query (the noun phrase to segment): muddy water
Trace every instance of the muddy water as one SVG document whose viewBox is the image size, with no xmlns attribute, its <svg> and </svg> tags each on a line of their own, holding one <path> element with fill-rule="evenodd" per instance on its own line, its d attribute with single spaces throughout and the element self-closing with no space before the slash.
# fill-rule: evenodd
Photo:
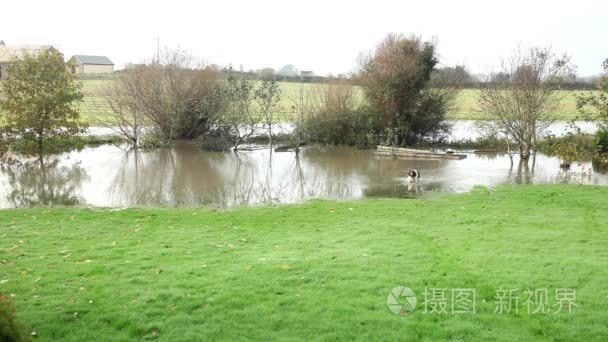
<svg viewBox="0 0 608 342">
<path fill-rule="evenodd" d="M 401 160 L 376 156 L 369 150 L 361 150 L 345 147 L 313 148 L 302 152 L 298 159 L 292 152 L 272 153 L 267 149 L 238 153 L 205 152 L 188 143 L 172 147 L 147 151 L 129 151 L 119 147 L 108 145 L 40 158 L 20 158 L 9 163 L 0 163 L 0 207 L 7 208 L 52 204 L 57 205 L 83 205 L 111 207 L 165 205 L 170 206 L 191 206 L 208 205 L 221 208 L 234 206 L 297 202 L 313 198 L 324 198 L 345 200 L 377 196 L 406 197 L 427 196 L 443 192 L 465 192 L 477 185 L 491 186 L 508 183 L 565 183 L 608 184 L 608 176 L 594 172 L 582 175 L 578 166 L 567 172 L 560 170 L 558 159 L 539 154 L 526 165 L 519 165 L 516 158 L 514 166 L 505 155 L 477 155 L 470 153 L 465 160 Z M 404 177 L 410 168 L 418 168 L 422 174 L 418 184 L 407 184 Z"/>
</svg>

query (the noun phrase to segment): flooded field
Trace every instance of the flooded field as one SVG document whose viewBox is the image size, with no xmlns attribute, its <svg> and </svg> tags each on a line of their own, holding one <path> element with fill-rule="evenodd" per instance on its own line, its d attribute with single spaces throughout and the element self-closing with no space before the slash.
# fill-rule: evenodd
<svg viewBox="0 0 608 342">
<path fill-rule="evenodd" d="M 468 191 L 478 185 L 491 187 L 499 184 L 518 183 L 563 183 L 608 184 L 608 176 L 595 172 L 589 172 L 590 164 L 574 165 L 570 171 L 560 170 L 558 158 L 538 154 L 526 164 L 520 164 L 516 156 L 512 166 L 507 155 L 495 154 L 478 155 L 465 151 L 467 158 L 463 160 L 409 160 L 378 156 L 371 150 L 362 150 L 346 147 L 318 147 L 304 150 L 298 158 L 291 152 L 271 152 L 266 148 L 236 154 L 232 152 L 206 152 L 190 144 L 179 144 L 169 148 L 137 151 L 111 145 L 105 145 L 62 154 L 39 157 L 24 157 L 0 164 L 0 208 L 27 207 L 41 205 L 79 205 L 109 207 L 144 206 L 160 205 L 169 206 L 194 206 L 207 205 L 221 208 L 248 205 L 292 203 L 314 198 L 346 200 L 367 197 L 400 197 L 431 196 L 438 193 Z M 404 180 L 410 168 L 420 169 L 421 182 L 412 184 Z"/>
</svg>

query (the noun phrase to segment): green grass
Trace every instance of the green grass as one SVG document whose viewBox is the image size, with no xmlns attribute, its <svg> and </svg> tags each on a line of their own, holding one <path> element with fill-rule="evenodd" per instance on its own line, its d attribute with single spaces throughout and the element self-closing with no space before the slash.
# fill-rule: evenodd
<svg viewBox="0 0 608 342">
<path fill-rule="evenodd" d="M 479 120 L 488 119 L 479 106 L 479 91 L 474 89 L 465 89 L 460 91 L 457 97 L 453 108 L 448 114 L 448 118 L 454 120 Z M 107 109 L 102 98 L 98 96 L 98 91 L 99 87 L 108 82 L 112 82 L 112 80 L 82 80 L 85 98 L 81 108 L 81 112 L 84 121 L 93 123 L 93 114 Z M 309 83 L 300 83 L 280 82 L 282 92 L 282 96 L 280 104 L 281 108 L 290 108 L 299 98 L 300 91 L 307 92 L 311 90 L 318 85 Z M 559 109 L 555 114 L 558 119 L 563 120 L 568 120 L 576 118 L 578 114 L 576 107 L 576 102 L 575 95 L 581 93 L 585 93 L 585 91 L 564 91 L 565 95 L 562 104 Z M 362 100 L 362 90 L 356 86 L 355 91 L 355 96 Z"/>
<path fill-rule="evenodd" d="M 76 208 L 43 208 L 0 211 L 0 293 L 11 294 L 22 320 L 39 334 L 36 340 L 162 340 L 166 341 L 219 340 L 365 340 L 540 341 L 559 340 L 604 341 L 608 339 L 608 288 L 605 268 L 608 264 L 608 187 L 554 185 L 550 186 L 504 186 L 492 191 L 479 188 L 468 194 L 449 195 L 433 199 L 370 199 L 352 202 L 314 201 L 299 205 L 228 210 L 158 208 L 115 210 Z M 495 289 L 548 288 L 552 305 L 556 287 L 577 289 L 574 313 L 528 314 L 521 303 L 519 314 L 494 314 Z M 424 288 L 476 288 L 477 314 L 424 314 L 422 307 Z M 418 308 L 407 316 L 392 315 L 385 304 L 389 291 L 397 285 L 410 286 L 418 295 Z"/>
</svg>

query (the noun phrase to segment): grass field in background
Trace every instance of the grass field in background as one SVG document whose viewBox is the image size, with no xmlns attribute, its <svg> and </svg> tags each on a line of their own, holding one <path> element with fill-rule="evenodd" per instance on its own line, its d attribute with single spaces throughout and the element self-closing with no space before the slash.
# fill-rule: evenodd
<svg viewBox="0 0 608 342">
<path fill-rule="evenodd" d="M 479 91 L 474 89 L 465 89 L 460 91 L 456 99 L 454 108 L 448 113 L 448 119 L 457 120 L 481 120 L 489 118 L 481 111 L 479 104 Z M 98 96 L 98 88 L 107 82 L 112 82 L 112 80 L 83 80 L 83 91 L 85 95 L 84 101 L 81 107 L 81 113 L 85 122 L 94 123 L 94 113 L 103 113 L 107 108 L 102 98 Z M 313 90 L 318 84 L 310 83 L 302 83 L 280 82 L 282 92 L 282 96 L 280 104 L 282 108 L 289 109 L 294 105 L 294 101 L 298 101 L 301 91 L 305 93 Z M 578 114 L 576 107 L 575 95 L 585 91 L 564 91 L 564 99 L 556 115 L 561 120 L 569 120 L 575 118 Z M 359 101 L 362 100 L 362 92 L 358 86 L 355 90 L 355 94 Z M 280 113 L 277 117 L 281 118 Z"/>
<path fill-rule="evenodd" d="M 369 199 L 351 202 L 315 201 L 297 205 L 248 208 L 220 211 L 203 208 L 136 208 L 121 210 L 78 208 L 38 208 L 0 211 L 0 293 L 12 300 L 22 321 L 37 334 L 37 341 L 142 340 L 186 341 L 201 340 L 306 340 L 553 341 L 557 340 L 608 341 L 608 285 L 605 278 L 608 261 L 608 212 L 605 208 L 607 187 L 568 185 L 545 186 L 505 186 L 492 190 L 477 188 L 468 194 L 446 195 L 432 199 Z M 387 296 L 396 286 L 407 286 L 417 294 L 417 309 L 405 316 L 394 315 L 387 306 Z M 475 289 L 476 313 L 452 313 L 452 289 Z M 424 289 L 447 289 L 445 314 L 424 312 Z M 518 289 L 518 312 L 496 313 L 498 291 L 502 289 Z M 527 311 L 525 289 L 547 289 L 546 313 Z M 573 289 L 576 293 L 571 313 L 558 312 L 557 289 Z"/>
</svg>

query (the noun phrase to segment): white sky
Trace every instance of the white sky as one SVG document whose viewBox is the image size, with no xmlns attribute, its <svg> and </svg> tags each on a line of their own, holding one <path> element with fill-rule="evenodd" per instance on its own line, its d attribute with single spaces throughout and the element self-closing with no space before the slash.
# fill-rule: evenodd
<svg viewBox="0 0 608 342">
<path fill-rule="evenodd" d="M 399 1 L 378 0 L 354 1 L 309 0 L 305 1 L 224 0 L 218 1 L 151 0 L 147 1 L 117 0 L 89 1 L 49 0 L 1 0 L 0 39 L 9 44 L 50 44 L 62 50 L 67 57 L 77 54 L 108 55 L 120 69 L 127 62 L 139 62 L 152 56 L 156 49 L 156 37 L 160 37 L 161 45 L 186 49 L 206 62 L 226 65 L 230 63 L 237 68 L 243 63 L 245 70 L 266 67 L 280 68 L 283 64 L 293 64 L 300 69 L 313 70 L 318 74 L 352 72 L 358 53 L 371 49 L 389 32 L 413 33 L 428 39 L 436 38 L 443 65 L 464 64 L 474 73 L 486 73 L 517 46 L 550 45 L 555 51 L 571 55 L 580 75 L 598 74 L 601 70 L 601 63 L 608 55 L 608 1 L 602 0 L 524 0 L 477 1 L 473 0 Z"/>
</svg>

